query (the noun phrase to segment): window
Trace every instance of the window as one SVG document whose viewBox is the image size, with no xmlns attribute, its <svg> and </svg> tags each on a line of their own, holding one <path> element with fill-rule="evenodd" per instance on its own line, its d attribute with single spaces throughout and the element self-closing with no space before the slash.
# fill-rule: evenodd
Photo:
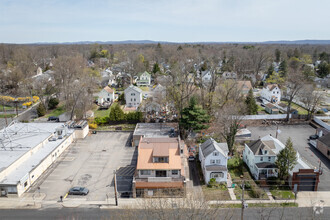
<svg viewBox="0 0 330 220">
<path fill-rule="evenodd" d="M 210 160 L 211 165 L 212 164 L 215 164 L 215 160 Z"/>
<path fill-rule="evenodd" d="M 260 157 L 260 161 L 263 161 L 263 157 Z"/>
<path fill-rule="evenodd" d="M 168 157 L 153 157 L 153 162 L 156 163 L 168 163 Z"/>
<path fill-rule="evenodd" d="M 218 156 L 219 154 L 219 152 L 213 152 L 213 156 Z"/>
<path fill-rule="evenodd" d="M 224 177 L 224 173 L 220 172 L 212 172 L 210 175 L 211 178 L 223 178 Z"/>
<path fill-rule="evenodd" d="M 268 161 L 270 162 L 271 161 L 271 157 L 268 157 Z"/>
<path fill-rule="evenodd" d="M 151 171 L 149 170 L 140 170 L 140 175 L 151 175 Z"/>
<path fill-rule="evenodd" d="M 28 183 L 27 184 L 27 180 L 24 184 L 24 187 L 26 187 Z"/>
<path fill-rule="evenodd" d="M 267 154 L 269 152 L 266 150 L 265 149 L 264 154 Z"/>
<path fill-rule="evenodd" d="M 134 101 L 136 101 L 136 98 L 134 98 Z"/>
<path fill-rule="evenodd" d="M 133 101 L 132 97 L 131 100 L 132 101 Z"/>
<path fill-rule="evenodd" d="M 221 161 L 218 159 L 216 160 L 216 164 L 220 164 Z"/>
<path fill-rule="evenodd" d="M 135 93 L 131 93 L 131 96 L 135 96 Z"/>
<path fill-rule="evenodd" d="M 172 175 L 178 175 L 179 174 L 179 170 L 172 170 Z"/>
</svg>

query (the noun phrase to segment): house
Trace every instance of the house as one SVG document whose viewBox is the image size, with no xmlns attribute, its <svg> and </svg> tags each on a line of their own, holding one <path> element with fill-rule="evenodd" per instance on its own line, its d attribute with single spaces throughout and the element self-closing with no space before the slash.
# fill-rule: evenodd
<svg viewBox="0 0 330 220">
<path fill-rule="evenodd" d="M 110 102 L 110 103 L 114 101 L 115 97 L 114 96 L 114 90 L 112 89 L 108 86 L 107 86 L 103 88 L 100 92 L 98 96 L 98 104 L 101 105 L 105 102 Z"/>
<path fill-rule="evenodd" d="M 269 177 L 276 176 L 277 178 L 278 172 L 276 165 L 275 167 L 276 156 L 284 147 L 282 143 L 278 140 L 268 135 L 260 139 L 253 141 L 248 144 L 245 143 L 245 147 L 243 153 L 243 160 L 249 168 L 252 175 L 255 179 L 266 179 Z"/>
<path fill-rule="evenodd" d="M 166 137 L 168 138 L 141 138 L 138 148 L 138 156 L 136 170 L 133 180 L 132 186 L 133 192 L 133 197 L 152 197 L 172 196 L 176 197 L 185 195 L 185 177 L 183 161 L 186 158 L 182 156 L 183 151 L 180 150 L 184 148 L 184 142 L 179 139 L 179 137 L 172 138 Z"/>
<path fill-rule="evenodd" d="M 226 79 L 237 79 L 237 73 L 233 72 L 224 72 L 222 75 L 223 78 Z"/>
<path fill-rule="evenodd" d="M 225 143 L 217 143 L 214 139 L 210 138 L 204 142 L 204 143 L 199 146 L 199 160 L 200 160 L 203 173 L 204 177 L 205 183 L 209 182 L 211 178 L 213 178 L 219 183 L 223 182 L 227 183 L 227 171 L 228 149 L 228 145 Z"/>
<path fill-rule="evenodd" d="M 151 75 L 147 72 L 145 70 L 145 72 L 138 74 L 138 79 L 136 81 L 137 86 L 150 86 L 151 82 Z"/>
<path fill-rule="evenodd" d="M 272 103 L 276 103 L 280 102 L 281 98 L 281 91 L 277 84 L 268 84 L 262 89 L 261 93 L 261 97 L 266 100 Z"/>
<path fill-rule="evenodd" d="M 252 81 L 237 81 L 238 87 L 238 89 L 240 89 L 242 94 L 245 96 L 247 95 L 250 89 L 253 89 L 251 82 Z"/>
<path fill-rule="evenodd" d="M 212 78 L 212 74 L 211 71 L 207 70 L 208 71 L 201 71 L 201 72 L 200 74 L 203 82 L 207 83 L 211 82 Z"/>
<path fill-rule="evenodd" d="M 265 111 L 270 114 L 279 114 L 279 109 L 274 105 L 270 103 L 269 103 L 265 105 Z"/>
<path fill-rule="evenodd" d="M 317 139 L 317 142 L 316 147 L 326 158 L 330 159 L 330 133 L 327 134 Z"/>
<path fill-rule="evenodd" d="M 243 153 L 243 160 L 248 167 L 253 177 L 258 180 L 264 180 L 270 177 L 278 177 L 278 169 L 275 163 L 278 154 L 281 150 L 285 148 L 285 145 L 275 138 L 270 135 L 264 137 L 255 141 L 253 141 L 248 144 L 245 143 L 245 147 Z M 298 191 L 307 191 L 309 190 L 316 191 L 318 186 L 319 180 L 320 171 L 311 169 L 311 167 L 301 158 L 299 153 L 297 151 L 297 163 L 289 173 L 289 179 L 290 185 L 293 189 L 295 183 L 298 185 Z"/>
<path fill-rule="evenodd" d="M 134 107 L 136 108 L 141 104 L 142 100 L 142 90 L 136 86 L 130 85 L 130 86 L 126 88 L 124 92 L 125 96 L 126 104 L 127 107 Z"/>
</svg>

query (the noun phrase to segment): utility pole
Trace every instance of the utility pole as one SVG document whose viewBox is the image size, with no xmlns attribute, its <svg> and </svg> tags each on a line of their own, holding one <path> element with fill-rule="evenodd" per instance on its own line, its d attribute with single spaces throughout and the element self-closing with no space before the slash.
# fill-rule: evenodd
<svg viewBox="0 0 330 220">
<path fill-rule="evenodd" d="M 7 127 L 8 125 L 6 113 L 6 110 L 4 102 L 3 104 L 3 108 L 4 114 L 6 125 Z"/>
<path fill-rule="evenodd" d="M 118 206 L 118 202 L 117 191 L 117 185 L 116 174 L 116 170 L 114 170 L 114 186 L 115 198 L 115 202 L 116 206 Z"/>
<path fill-rule="evenodd" d="M 278 123 L 276 123 L 277 126 L 276 131 L 276 138 L 277 140 L 278 132 Z"/>
<path fill-rule="evenodd" d="M 244 186 L 245 188 L 244 179 L 242 182 L 242 199 L 241 197 L 242 205 L 241 216 L 241 220 L 245 219 L 244 218 L 244 205 L 245 207 L 244 200 Z"/>
</svg>

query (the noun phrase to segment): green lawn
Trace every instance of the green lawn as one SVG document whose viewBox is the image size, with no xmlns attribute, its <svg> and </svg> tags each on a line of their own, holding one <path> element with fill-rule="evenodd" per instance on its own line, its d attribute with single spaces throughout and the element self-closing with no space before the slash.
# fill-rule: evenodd
<svg viewBox="0 0 330 220">
<path fill-rule="evenodd" d="M 298 110 L 298 114 L 305 115 L 309 114 L 308 113 L 307 110 L 300 106 L 294 103 L 292 103 L 291 106 L 291 108 L 293 108 L 297 110 Z M 286 101 L 280 101 L 283 103 L 287 105 L 289 103 Z"/>
<path fill-rule="evenodd" d="M 260 111 L 265 111 L 265 109 L 259 105 L 257 105 L 258 107 L 258 111 L 257 109 L 258 113 Z"/>
<path fill-rule="evenodd" d="M 142 87 L 138 87 L 143 91 L 149 91 L 149 87 L 145 86 L 140 86 Z"/>
<path fill-rule="evenodd" d="M 107 110 L 98 110 L 94 111 L 94 117 L 104 117 L 109 116 L 111 108 L 110 106 Z"/>
<path fill-rule="evenodd" d="M 5 110 L 15 110 L 15 107 L 10 106 L 6 106 L 5 104 Z M 3 111 L 3 105 L 0 105 L 0 111 Z"/>
<path fill-rule="evenodd" d="M 7 115 L 3 114 L 0 114 L 0 118 L 5 118 L 6 115 L 6 118 L 11 118 L 16 116 L 16 114 L 5 114 Z"/>
<path fill-rule="evenodd" d="M 216 187 L 212 187 L 212 188 L 205 185 L 204 186 L 203 184 L 202 189 L 204 196 L 205 200 L 209 201 L 212 200 L 231 200 L 228 190 L 224 185 L 217 188 Z"/>
<path fill-rule="evenodd" d="M 120 124 L 116 125 L 112 125 L 98 126 L 96 129 L 96 130 L 101 131 L 112 131 L 116 130 L 117 127 L 121 127 L 122 129 L 122 131 L 134 131 L 134 130 L 136 126 L 136 124 Z"/>
<path fill-rule="evenodd" d="M 47 118 L 51 116 L 58 116 L 66 112 L 65 107 L 66 106 L 63 105 L 59 106 L 55 109 L 50 112 L 43 117 L 46 117 Z"/>
<path fill-rule="evenodd" d="M 257 207 L 298 207 L 298 204 L 296 203 L 248 203 L 248 207 L 250 208 Z M 242 207 L 241 204 L 218 204 L 214 205 L 210 205 L 211 208 L 240 208 Z"/>
<path fill-rule="evenodd" d="M 270 190 L 271 194 L 276 198 L 274 199 L 294 199 L 294 197 L 295 197 L 293 192 L 289 190 Z"/>
</svg>

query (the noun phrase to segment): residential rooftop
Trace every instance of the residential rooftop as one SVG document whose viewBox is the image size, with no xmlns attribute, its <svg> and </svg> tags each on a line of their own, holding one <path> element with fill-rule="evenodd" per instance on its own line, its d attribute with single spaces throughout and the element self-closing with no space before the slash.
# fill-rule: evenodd
<svg viewBox="0 0 330 220">
<path fill-rule="evenodd" d="M 177 123 L 138 123 L 136 126 L 133 136 L 137 136 L 138 135 L 146 137 L 164 137 L 177 136 L 177 133 L 176 133 L 178 125 Z"/>
</svg>

